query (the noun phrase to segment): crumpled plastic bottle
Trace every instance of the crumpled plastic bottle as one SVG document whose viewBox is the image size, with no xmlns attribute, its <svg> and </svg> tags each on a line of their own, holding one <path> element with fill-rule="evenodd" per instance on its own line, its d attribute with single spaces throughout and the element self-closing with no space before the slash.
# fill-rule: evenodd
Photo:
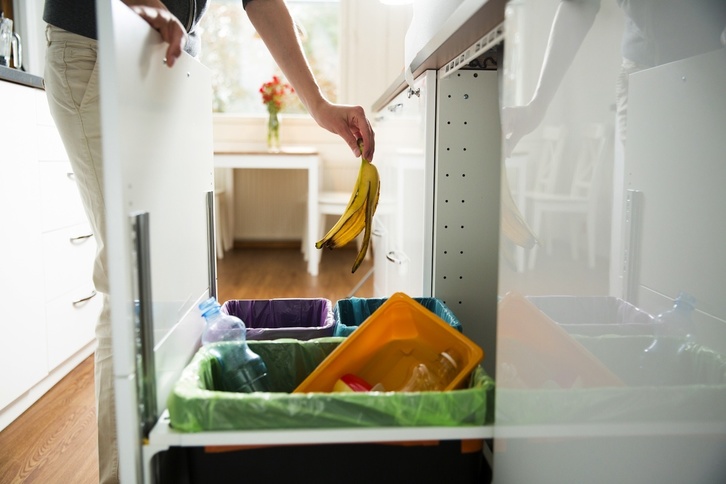
<svg viewBox="0 0 726 484">
<path fill-rule="evenodd" d="M 662 324 L 661 333 L 667 336 L 679 338 L 687 342 L 693 342 L 696 333 L 694 324 L 692 319 L 692 315 L 695 309 L 696 299 L 691 295 L 681 291 L 676 298 L 671 309 L 660 314 L 655 318 L 656 322 Z"/>
<path fill-rule="evenodd" d="M 211 298 L 198 305 L 206 321 L 206 325 L 202 337 L 202 344 L 209 347 L 209 351 L 216 359 L 220 369 L 219 390 L 231 392 L 242 392 L 269 391 L 266 365 L 259 355 L 252 351 L 246 343 L 246 328 L 243 322 L 235 316 L 223 313 L 219 304 L 215 298 Z"/>
<path fill-rule="evenodd" d="M 427 364 L 423 363 L 416 364 L 412 369 L 411 374 L 407 381 L 399 391 L 404 392 L 433 391 L 442 391 L 451 383 L 458 374 L 460 363 L 460 359 L 457 353 L 450 349 L 439 354 L 435 360 Z"/>
<path fill-rule="evenodd" d="M 652 342 L 643 352 L 640 359 L 640 370 L 643 377 L 649 384 L 660 385 L 686 382 L 689 378 L 687 369 L 680 366 L 670 365 L 671 370 L 665 374 L 665 362 L 672 360 L 685 350 L 695 340 L 696 332 L 692 317 L 695 307 L 696 299 L 691 295 L 681 291 L 674 301 L 672 308 L 657 315 L 654 319 L 654 338 Z"/>
</svg>

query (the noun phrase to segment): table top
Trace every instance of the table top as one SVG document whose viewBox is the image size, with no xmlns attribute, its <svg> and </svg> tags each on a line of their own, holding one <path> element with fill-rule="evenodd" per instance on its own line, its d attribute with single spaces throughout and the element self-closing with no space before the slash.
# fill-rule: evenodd
<svg viewBox="0 0 726 484">
<path fill-rule="evenodd" d="M 287 147 L 278 152 L 255 149 L 237 150 L 217 150 L 214 154 L 214 168 L 272 169 L 304 169 L 312 171 L 318 170 L 320 160 L 319 153 L 313 147 Z"/>
<path fill-rule="evenodd" d="M 302 156 L 319 155 L 318 150 L 313 147 L 301 146 L 290 146 L 286 147 L 282 147 L 280 151 L 271 151 L 263 149 L 243 149 L 239 150 L 229 149 L 219 149 L 214 152 L 215 155 L 243 155 L 266 156 Z"/>
</svg>

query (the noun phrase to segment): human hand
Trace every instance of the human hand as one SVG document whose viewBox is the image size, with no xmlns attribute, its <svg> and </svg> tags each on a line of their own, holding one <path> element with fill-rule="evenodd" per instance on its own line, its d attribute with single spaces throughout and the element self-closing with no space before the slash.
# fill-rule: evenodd
<svg viewBox="0 0 726 484">
<path fill-rule="evenodd" d="M 172 67 L 176 61 L 181 55 L 187 39 L 187 34 L 185 29 L 177 18 L 166 9 L 162 3 L 152 1 L 146 2 L 126 2 L 131 4 L 138 3 L 148 3 L 152 5 L 131 5 L 131 9 L 142 18 L 153 28 L 159 32 L 163 41 L 169 44 L 167 50 L 165 60 L 168 67 Z"/>
<path fill-rule="evenodd" d="M 346 142 L 356 157 L 361 155 L 368 160 L 372 161 L 375 149 L 375 135 L 370 123 L 366 116 L 363 107 L 357 106 L 335 104 L 325 101 L 316 109 L 311 109 L 311 113 L 318 125 L 339 136 Z M 362 154 L 359 148 L 357 140 L 362 138 L 364 150 Z"/>
<path fill-rule="evenodd" d="M 534 108 L 532 103 L 522 106 L 506 107 L 502 109 L 501 118 L 503 137 L 503 154 L 506 159 L 511 155 L 515 148 L 522 138 L 536 129 L 541 122 L 544 116 L 544 112 L 540 109 Z"/>
</svg>

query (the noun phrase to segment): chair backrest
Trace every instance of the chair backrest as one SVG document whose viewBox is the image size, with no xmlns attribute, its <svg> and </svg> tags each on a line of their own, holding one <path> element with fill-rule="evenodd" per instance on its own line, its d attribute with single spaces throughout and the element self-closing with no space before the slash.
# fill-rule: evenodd
<svg viewBox="0 0 726 484">
<path fill-rule="evenodd" d="M 536 162 L 536 173 L 532 192 L 541 193 L 555 193 L 557 181 L 565 145 L 565 141 L 567 137 L 567 129 L 563 126 L 545 126 L 542 131 L 541 141 L 542 145 L 539 156 Z"/>
<path fill-rule="evenodd" d="M 593 123 L 585 127 L 575 163 L 572 181 L 570 188 L 570 196 L 573 198 L 588 198 L 591 193 L 593 184 L 599 174 L 604 156 L 607 138 L 607 134 L 605 125 L 601 123 Z"/>
</svg>

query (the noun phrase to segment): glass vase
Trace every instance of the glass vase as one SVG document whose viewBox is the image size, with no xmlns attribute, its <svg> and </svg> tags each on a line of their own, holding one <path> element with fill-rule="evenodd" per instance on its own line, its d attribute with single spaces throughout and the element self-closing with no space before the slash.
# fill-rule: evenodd
<svg viewBox="0 0 726 484">
<path fill-rule="evenodd" d="M 267 144 L 269 152 L 278 152 L 281 150 L 280 141 L 280 123 L 278 113 L 270 111 L 269 114 L 268 124 L 267 139 Z"/>
</svg>

